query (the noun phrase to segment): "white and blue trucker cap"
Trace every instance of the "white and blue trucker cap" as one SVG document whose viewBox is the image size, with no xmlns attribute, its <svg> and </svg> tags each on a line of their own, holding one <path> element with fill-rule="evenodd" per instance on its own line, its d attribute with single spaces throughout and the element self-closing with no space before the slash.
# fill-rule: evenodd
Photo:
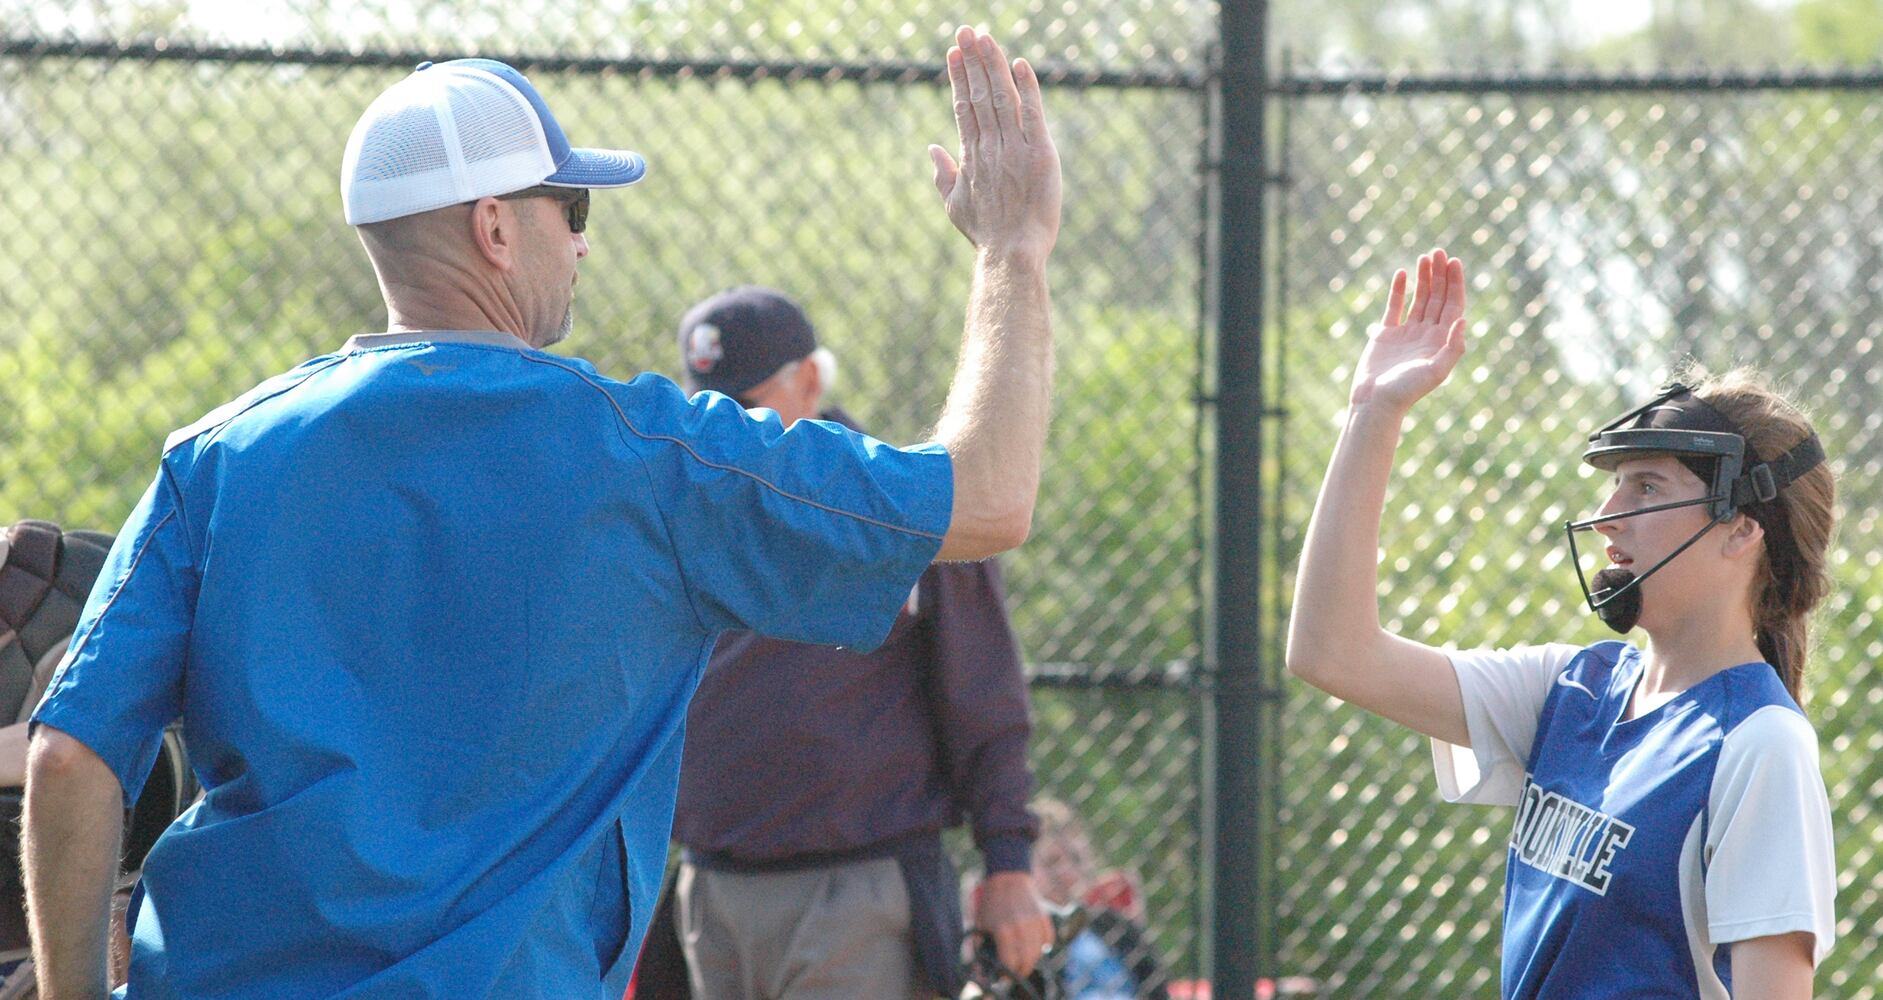
<svg viewBox="0 0 1883 1000">
<path fill-rule="evenodd" d="M 382 93 L 368 106 L 349 138 L 342 163 L 341 186 L 346 222 L 361 226 L 545 184 L 578 188 L 625 187 L 645 174 L 644 158 L 632 151 L 571 148 L 563 130 L 535 88 L 513 67 L 490 59 L 463 59 L 424 64 Z"/>
</svg>

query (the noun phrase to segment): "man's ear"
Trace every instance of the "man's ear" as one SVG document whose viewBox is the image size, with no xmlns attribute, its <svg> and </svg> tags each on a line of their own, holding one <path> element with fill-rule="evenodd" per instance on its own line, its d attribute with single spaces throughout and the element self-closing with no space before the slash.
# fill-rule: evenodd
<svg viewBox="0 0 1883 1000">
<path fill-rule="evenodd" d="M 517 258 L 516 243 L 519 221 L 514 211 L 503 202 L 493 197 L 485 197 L 473 203 L 468 223 L 473 245 L 481 257 L 493 267 L 506 273 L 514 269 Z"/>
<path fill-rule="evenodd" d="M 824 391 L 822 370 L 812 357 L 807 356 L 799 366 L 797 376 L 804 397 L 814 406 L 820 402 Z"/>
<path fill-rule="evenodd" d="M 1756 519 L 1741 511 L 1728 522 L 1721 553 L 1729 558 L 1739 558 L 1749 553 L 1756 554 L 1764 540 L 1764 528 Z"/>
</svg>

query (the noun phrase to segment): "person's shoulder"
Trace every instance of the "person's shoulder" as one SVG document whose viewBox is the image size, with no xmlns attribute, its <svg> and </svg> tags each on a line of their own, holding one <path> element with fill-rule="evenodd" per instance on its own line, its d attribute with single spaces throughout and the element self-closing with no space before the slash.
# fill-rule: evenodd
<svg viewBox="0 0 1883 1000">
<path fill-rule="evenodd" d="M 594 364 L 584 359 L 531 351 L 522 356 L 587 397 L 608 419 L 632 437 L 649 440 L 689 438 L 708 433 L 713 426 L 724 426 L 745 412 L 735 401 L 716 393 L 700 393 L 691 397 L 667 376 L 654 372 L 640 372 L 624 380 L 601 373 Z"/>
<path fill-rule="evenodd" d="M 1719 721 L 1723 735 L 1732 736 L 1751 724 L 1747 738 L 1766 738 L 1762 735 L 1786 730 L 1807 733 L 1815 746 L 1815 731 L 1800 707 L 1787 690 L 1773 667 L 1764 663 L 1751 663 L 1728 669 L 1715 686 L 1708 707 Z"/>
<path fill-rule="evenodd" d="M 172 456 L 183 457 L 215 436 L 216 432 L 262 403 L 291 391 L 305 382 L 309 377 L 341 360 L 342 355 L 328 354 L 308 359 L 295 367 L 263 381 L 246 392 L 211 410 L 194 422 L 174 431 L 167 437 L 163 447 L 163 454 L 168 458 Z"/>
<path fill-rule="evenodd" d="M 1723 752 L 1735 751 L 1752 756 L 1779 753 L 1791 754 L 1805 753 L 1815 761 L 1818 751 L 1817 733 L 1814 726 L 1799 708 L 1788 699 L 1783 702 L 1771 701 L 1760 703 L 1738 700 L 1731 707 L 1731 711 L 1721 721 Z"/>
<path fill-rule="evenodd" d="M 1754 663 L 1732 668 L 1719 677 L 1706 698 L 1704 707 L 1718 725 L 1719 760 L 1716 780 L 1733 780 L 1731 776 L 1774 765 L 1783 770 L 1814 774 L 1820 765 L 1817 731 L 1768 664 Z"/>
<path fill-rule="evenodd" d="M 1639 650 L 1631 643 L 1625 640 L 1615 639 L 1598 641 L 1582 647 L 1577 647 L 1575 657 L 1589 666 L 1611 671 L 1624 662 L 1639 655 Z"/>
<path fill-rule="evenodd" d="M 619 393 L 641 405 L 688 411 L 718 405 L 744 411 L 734 400 L 721 394 L 701 392 L 689 396 L 684 389 L 667 376 L 656 372 L 641 372 L 624 382 L 600 377 L 614 385 Z"/>
<path fill-rule="evenodd" d="M 1589 650 L 1569 643 L 1542 643 L 1540 644 L 1448 650 L 1447 654 L 1456 668 L 1480 671 L 1515 672 L 1527 675 L 1554 675 L 1574 666 Z"/>
<path fill-rule="evenodd" d="M 1725 730 L 1718 744 L 1711 799 L 1717 806 L 1748 794 L 1769 795 L 1804 794 L 1807 798 L 1823 796 L 1820 754 L 1816 730 L 1794 705 L 1768 704 L 1747 714 Z"/>
<path fill-rule="evenodd" d="M 783 433 L 783 426 L 771 410 L 749 411 L 733 398 L 714 391 L 702 391 L 690 394 L 663 374 L 649 372 L 638 375 L 610 392 L 619 404 L 620 418 L 634 434 L 644 439 L 710 445 L 712 441 L 743 440 L 752 437 L 769 440 Z"/>
<path fill-rule="evenodd" d="M 1615 681 L 1623 665 L 1638 656 L 1638 649 L 1625 640 L 1603 640 L 1583 647 L 1570 647 L 1562 643 L 1561 647 L 1574 649 L 1564 664 L 1563 675 L 1580 683 L 1591 691 L 1602 691 Z"/>
<path fill-rule="evenodd" d="M 603 373 L 594 364 L 584 359 L 530 351 L 526 356 L 529 360 L 594 389 L 613 402 L 625 421 L 637 414 L 663 412 L 682 414 L 712 405 L 716 401 L 738 409 L 736 402 L 716 393 L 700 393 L 691 397 L 669 377 L 656 372 L 639 372 L 623 380 Z"/>
<path fill-rule="evenodd" d="M 604 394 L 656 398 L 677 398 L 683 403 L 686 397 L 671 380 L 657 373 L 645 372 L 636 373 L 625 380 L 603 373 L 595 363 L 579 356 L 555 354 L 538 348 L 513 352 L 515 356 L 550 378 L 576 385 L 585 385 Z"/>
<path fill-rule="evenodd" d="M 833 423 L 859 433 L 868 433 L 848 412 L 839 407 L 829 406 L 818 413 L 817 419 Z"/>
<path fill-rule="evenodd" d="M 600 385 L 612 387 L 626 385 L 624 381 L 602 373 L 597 365 L 588 359 L 579 356 L 556 354 L 540 348 L 516 351 L 518 357 L 527 362 L 539 366 L 552 373 L 558 372 Z"/>
</svg>

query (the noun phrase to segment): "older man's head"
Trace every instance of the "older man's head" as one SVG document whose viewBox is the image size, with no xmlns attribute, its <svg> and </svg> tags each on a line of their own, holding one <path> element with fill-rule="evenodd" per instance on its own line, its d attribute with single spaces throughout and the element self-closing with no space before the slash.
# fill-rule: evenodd
<svg viewBox="0 0 1883 1000">
<path fill-rule="evenodd" d="M 835 357 L 818 345 L 815 333 L 803 310 L 786 295 L 766 287 L 744 286 L 719 293 L 693 306 L 682 320 L 679 336 L 685 385 L 691 393 L 711 389 L 733 397 L 746 406 L 775 409 L 785 425 L 819 414 L 824 393 L 833 386 L 836 375 Z"/>
<path fill-rule="evenodd" d="M 424 65 L 382 93 L 366 110 L 349 139 L 342 167 L 342 191 L 346 220 L 357 227 L 378 276 L 393 329 L 499 328 L 539 347 L 558 341 L 570 331 L 576 265 L 588 252 L 585 228 L 590 188 L 630 185 L 644 175 L 645 161 L 633 152 L 573 148 L 534 86 L 517 70 L 494 60 L 466 59 Z"/>
</svg>

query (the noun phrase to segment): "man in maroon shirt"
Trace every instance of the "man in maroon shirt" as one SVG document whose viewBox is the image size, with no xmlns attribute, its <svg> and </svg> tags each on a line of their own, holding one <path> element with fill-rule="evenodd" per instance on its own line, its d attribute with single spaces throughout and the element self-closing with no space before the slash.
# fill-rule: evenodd
<svg viewBox="0 0 1883 1000">
<path fill-rule="evenodd" d="M 734 632 L 721 636 L 690 710 L 674 834 L 687 851 L 678 882 L 678 921 L 694 995 L 709 1000 L 956 996 L 961 923 L 955 874 L 941 851 L 939 833 L 968 815 L 988 872 L 972 923 L 995 938 L 1004 964 L 1025 975 L 1053 935 L 1030 874 L 1030 849 L 1038 824 L 1025 807 L 1031 791 L 1027 689 L 995 562 L 936 564 L 923 573 L 884 645 L 867 654 Z M 716 295 L 689 311 L 679 332 L 688 389 L 722 391 L 752 408 L 770 408 L 787 427 L 806 417 L 852 424 L 843 412 L 822 407 L 836 367 L 801 310 L 781 293 L 749 286 Z"/>
</svg>

